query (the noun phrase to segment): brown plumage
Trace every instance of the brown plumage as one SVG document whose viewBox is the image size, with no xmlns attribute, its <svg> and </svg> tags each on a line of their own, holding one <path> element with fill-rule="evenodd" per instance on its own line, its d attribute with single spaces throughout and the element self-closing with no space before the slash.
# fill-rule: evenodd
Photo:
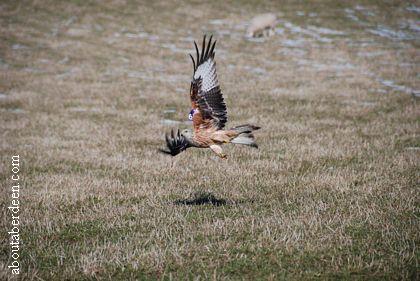
<svg viewBox="0 0 420 281">
<path fill-rule="evenodd" d="M 224 128 L 227 121 L 227 108 L 217 78 L 214 48 L 215 50 L 216 41 L 212 42 L 212 35 L 206 45 L 206 36 L 204 36 L 200 54 L 197 44 L 194 42 L 196 53 L 195 59 L 190 53 L 193 64 L 193 76 L 190 88 L 190 96 L 192 111 L 193 131 L 189 130 L 179 131 L 179 129 L 175 135 L 173 129 L 170 136 L 166 134 L 166 142 L 168 150 L 160 150 L 163 152 L 174 156 L 190 147 L 207 148 L 211 148 L 220 158 L 227 158 L 220 145 L 227 143 L 242 144 L 257 147 L 252 132 L 261 128 L 260 127 L 247 124 L 239 126 L 226 130 Z"/>
</svg>

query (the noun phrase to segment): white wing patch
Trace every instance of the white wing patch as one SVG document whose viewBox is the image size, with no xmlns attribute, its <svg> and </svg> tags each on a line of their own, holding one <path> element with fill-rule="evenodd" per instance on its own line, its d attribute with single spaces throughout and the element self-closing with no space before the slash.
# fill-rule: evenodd
<svg viewBox="0 0 420 281">
<path fill-rule="evenodd" d="M 202 78 L 202 91 L 207 92 L 219 85 L 216 72 L 215 63 L 210 57 L 209 59 L 200 65 L 198 67 L 194 75 L 194 79 Z"/>
</svg>

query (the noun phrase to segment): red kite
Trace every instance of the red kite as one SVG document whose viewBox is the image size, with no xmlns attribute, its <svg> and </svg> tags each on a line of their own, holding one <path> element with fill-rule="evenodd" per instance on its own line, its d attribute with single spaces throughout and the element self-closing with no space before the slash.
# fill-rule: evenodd
<svg viewBox="0 0 420 281">
<path fill-rule="evenodd" d="M 189 115 L 189 119 L 193 121 L 193 131 L 187 129 L 180 132 L 178 128 L 176 135 L 172 129 L 171 134 L 166 136 L 166 143 L 168 150 L 160 150 L 163 152 L 174 156 L 190 147 L 205 148 L 209 148 L 221 158 L 227 158 L 220 145 L 227 143 L 242 144 L 257 148 L 252 132 L 261 128 L 250 124 L 237 126 L 229 129 L 224 129 L 227 118 L 227 109 L 218 81 L 216 72 L 215 51 L 216 40 L 212 45 L 212 35 L 206 46 L 206 36 L 204 36 L 201 53 L 201 55 L 195 41 L 196 59 L 190 54 L 192 61 L 194 70 L 190 90 L 190 96 L 192 108 Z"/>
</svg>

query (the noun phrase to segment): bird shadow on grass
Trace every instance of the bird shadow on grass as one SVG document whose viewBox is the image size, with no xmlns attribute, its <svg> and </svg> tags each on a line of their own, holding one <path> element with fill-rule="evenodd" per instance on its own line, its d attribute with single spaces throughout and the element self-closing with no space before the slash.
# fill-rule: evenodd
<svg viewBox="0 0 420 281">
<path fill-rule="evenodd" d="M 200 192 L 195 192 L 190 199 L 181 199 L 174 201 L 175 206 L 176 205 L 203 205 L 207 204 L 217 206 L 222 206 L 228 204 L 227 200 L 218 198 L 214 195 L 212 193 L 208 192 L 198 191 Z"/>
<path fill-rule="evenodd" d="M 217 206 L 234 205 L 242 203 L 246 203 L 248 202 L 253 204 L 254 200 L 243 200 L 235 201 L 218 198 L 210 192 L 199 191 L 192 194 L 191 198 L 187 199 L 181 199 L 174 201 L 175 206 L 176 205 L 210 205 Z"/>
</svg>

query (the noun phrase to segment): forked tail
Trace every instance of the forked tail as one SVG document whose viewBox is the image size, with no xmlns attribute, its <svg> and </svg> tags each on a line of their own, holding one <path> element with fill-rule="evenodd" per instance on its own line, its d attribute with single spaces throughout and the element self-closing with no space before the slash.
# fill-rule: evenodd
<svg viewBox="0 0 420 281">
<path fill-rule="evenodd" d="M 261 128 L 261 127 L 256 126 L 247 124 L 243 125 L 242 125 L 231 128 L 230 130 L 235 131 L 238 135 L 231 140 L 231 143 L 238 144 L 247 145 L 253 147 L 258 148 L 258 146 L 255 141 L 254 134 L 253 136 L 252 132 Z"/>
</svg>

